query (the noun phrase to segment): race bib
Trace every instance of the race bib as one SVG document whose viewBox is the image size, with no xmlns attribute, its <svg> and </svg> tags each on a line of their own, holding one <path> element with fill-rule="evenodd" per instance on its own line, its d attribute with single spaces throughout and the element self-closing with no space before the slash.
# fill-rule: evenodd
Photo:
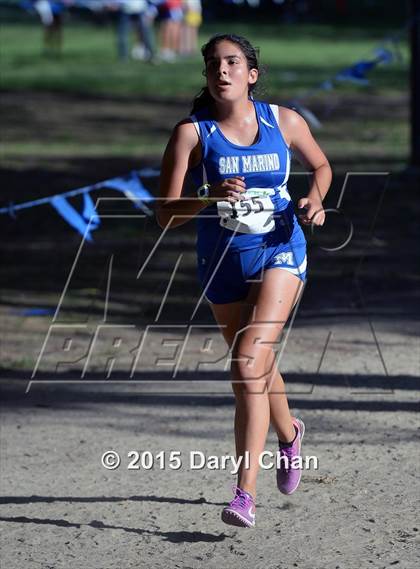
<svg viewBox="0 0 420 569">
<path fill-rule="evenodd" d="M 217 208 L 221 226 L 233 231 L 240 233 L 257 234 L 267 233 L 274 230 L 275 226 L 275 221 L 273 217 L 274 211 L 274 205 L 269 195 L 275 194 L 274 189 L 270 188 L 265 189 L 259 188 L 250 188 L 244 194 L 246 199 L 232 203 L 227 201 L 217 202 Z"/>
</svg>

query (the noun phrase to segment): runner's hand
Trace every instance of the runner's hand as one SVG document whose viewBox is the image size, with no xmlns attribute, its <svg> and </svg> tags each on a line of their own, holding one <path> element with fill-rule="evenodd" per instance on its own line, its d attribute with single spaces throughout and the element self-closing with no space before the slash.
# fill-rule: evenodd
<svg viewBox="0 0 420 569">
<path fill-rule="evenodd" d="M 312 198 L 304 197 L 306 198 L 301 198 L 298 202 L 298 208 L 306 211 L 299 214 L 299 218 L 303 224 L 308 225 L 314 224 L 312 225 L 323 226 L 325 219 L 325 212 L 323 208 L 321 200 L 316 200 Z"/>
<path fill-rule="evenodd" d="M 245 199 L 243 194 L 246 190 L 245 177 L 236 176 L 231 178 L 224 179 L 212 185 L 209 191 L 209 199 L 212 201 L 228 201 L 232 203 Z"/>
</svg>

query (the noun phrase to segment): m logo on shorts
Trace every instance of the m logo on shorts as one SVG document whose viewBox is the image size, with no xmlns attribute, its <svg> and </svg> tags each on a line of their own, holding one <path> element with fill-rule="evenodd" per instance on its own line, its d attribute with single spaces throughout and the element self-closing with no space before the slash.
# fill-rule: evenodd
<svg viewBox="0 0 420 569">
<path fill-rule="evenodd" d="M 277 264 L 282 264 L 293 265 L 293 254 L 290 252 L 282 252 L 282 253 L 275 256 L 274 259 L 274 263 Z"/>
</svg>

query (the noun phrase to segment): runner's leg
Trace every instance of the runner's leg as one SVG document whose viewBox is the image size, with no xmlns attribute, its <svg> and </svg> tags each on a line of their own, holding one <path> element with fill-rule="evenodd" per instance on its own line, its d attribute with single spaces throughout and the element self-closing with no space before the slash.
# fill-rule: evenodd
<svg viewBox="0 0 420 569">
<path fill-rule="evenodd" d="M 222 332 L 233 353 L 232 370 L 233 388 L 236 400 L 235 425 L 235 436 L 237 456 L 243 456 L 246 449 L 250 454 L 250 470 L 241 469 L 239 475 L 239 486 L 255 496 L 257 474 L 259 466 L 258 459 L 264 448 L 270 417 L 279 437 L 284 441 L 293 440 L 294 432 L 282 378 L 278 372 L 272 365 L 274 353 L 271 346 L 275 342 L 285 323 L 295 302 L 302 283 L 296 276 L 286 271 L 270 269 L 265 272 L 262 282 L 253 284 L 247 299 L 242 302 L 211 305 L 216 321 L 223 327 Z M 266 380 L 269 375 L 268 382 L 274 393 L 268 394 Z M 267 368 L 271 369 L 273 373 L 267 374 Z"/>
<path fill-rule="evenodd" d="M 271 268 L 265 271 L 263 281 L 265 286 L 257 286 L 261 283 L 255 283 L 251 289 L 248 300 L 255 306 L 253 317 L 255 321 L 267 322 L 271 320 L 279 320 L 276 324 L 279 336 L 303 290 L 303 282 L 296 276 L 281 268 Z M 270 408 L 270 419 L 279 439 L 285 443 L 293 440 L 295 433 L 290 414 L 284 381 L 277 367 L 276 354 L 271 348 L 267 353 L 266 366 L 266 379 Z M 280 318 L 272 316 L 273 312 L 272 307 L 283 305 Z"/>
</svg>

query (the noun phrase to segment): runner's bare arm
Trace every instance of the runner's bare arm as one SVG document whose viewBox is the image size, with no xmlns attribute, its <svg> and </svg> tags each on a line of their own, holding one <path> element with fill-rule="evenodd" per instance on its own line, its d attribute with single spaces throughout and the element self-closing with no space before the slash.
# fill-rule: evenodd
<svg viewBox="0 0 420 569">
<path fill-rule="evenodd" d="M 188 169 L 197 163 L 197 154 L 200 150 L 200 145 L 197 133 L 193 124 L 185 119 L 176 125 L 167 146 L 162 160 L 159 190 L 159 201 L 156 212 L 158 224 L 165 229 L 169 223 L 171 228 L 184 224 L 207 205 L 195 197 L 187 198 L 181 198 L 182 193 Z"/>
<path fill-rule="evenodd" d="M 305 120 L 296 112 L 290 109 L 283 107 L 279 107 L 279 114 L 281 127 L 286 140 L 293 152 L 306 169 L 312 173 L 311 187 L 306 197 L 299 200 L 298 205 L 300 208 L 305 207 L 307 210 L 306 215 L 300 216 L 301 220 L 306 224 L 314 223 L 321 226 L 324 222 L 325 216 L 322 206 L 322 202 L 329 189 L 332 178 L 332 172 L 328 161 L 325 155 L 313 137 Z"/>
</svg>

